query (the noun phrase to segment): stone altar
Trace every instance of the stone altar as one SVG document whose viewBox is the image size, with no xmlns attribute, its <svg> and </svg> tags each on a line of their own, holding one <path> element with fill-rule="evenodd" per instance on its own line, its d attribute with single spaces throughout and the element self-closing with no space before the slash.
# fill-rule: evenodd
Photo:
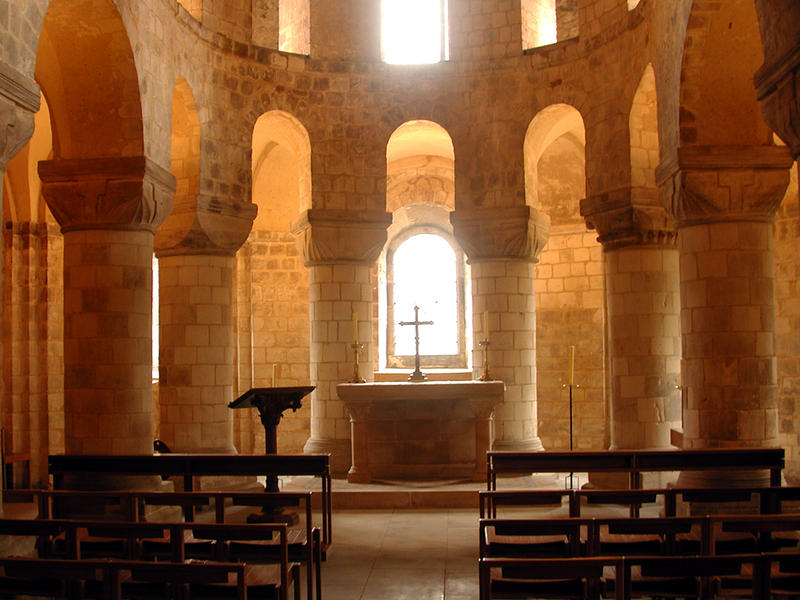
<svg viewBox="0 0 800 600">
<path fill-rule="evenodd" d="M 505 385 L 502 381 L 428 381 L 418 382 L 341 383 L 337 385 L 337 394 L 344 403 L 350 417 L 352 464 L 347 477 L 349 482 L 369 482 L 375 479 L 465 479 L 484 481 L 486 476 L 485 452 L 492 448 L 494 439 L 493 424 L 493 409 L 503 401 Z"/>
</svg>

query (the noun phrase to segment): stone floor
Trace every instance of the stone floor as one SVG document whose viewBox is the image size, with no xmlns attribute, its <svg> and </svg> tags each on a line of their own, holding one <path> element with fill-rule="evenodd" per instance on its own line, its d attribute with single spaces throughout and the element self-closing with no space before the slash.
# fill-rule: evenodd
<svg viewBox="0 0 800 600">
<path fill-rule="evenodd" d="M 334 514 L 334 545 L 323 567 L 323 600 L 473 600 L 478 597 L 477 561 L 478 547 L 477 507 L 473 509 L 361 509 L 337 510 Z"/>
</svg>

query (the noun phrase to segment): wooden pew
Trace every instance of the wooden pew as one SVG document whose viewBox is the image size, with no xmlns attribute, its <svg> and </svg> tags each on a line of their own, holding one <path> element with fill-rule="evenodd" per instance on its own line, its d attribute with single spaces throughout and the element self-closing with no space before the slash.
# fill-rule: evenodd
<svg viewBox="0 0 800 600">
<path fill-rule="evenodd" d="M 757 567 L 761 560 L 761 554 L 742 554 L 725 556 L 626 556 L 623 560 L 624 576 L 621 578 L 626 588 L 624 594 L 625 599 L 638 598 L 687 598 L 710 599 L 715 598 L 722 578 L 736 578 L 749 585 L 752 592 L 752 598 L 761 598 L 760 594 L 763 587 L 760 571 Z M 618 593 L 617 589 L 612 589 L 613 593 Z M 750 565 L 749 571 L 745 566 Z"/>
<path fill-rule="evenodd" d="M 673 517 L 603 518 L 592 518 L 590 545 L 588 555 L 659 555 L 690 554 L 681 550 L 681 542 L 685 537 L 697 542 L 697 547 L 691 554 L 710 554 L 711 542 L 710 526 L 708 517 Z"/>
<path fill-rule="evenodd" d="M 629 484 L 632 489 L 640 489 L 642 485 L 642 474 L 646 472 L 770 470 L 770 486 L 780 486 L 782 470 L 784 466 L 784 450 L 780 448 L 718 448 L 712 449 L 568 451 L 521 452 L 487 451 L 487 490 L 496 490 L 498 475 L 521 475 L 535 473 L 606 472 L 623 472 L 629 474 Z"/>
<path fill-rule="evenodd" d="M 592 519 L 566 518 L 523 519 L 480 519 L 479 524 L 479 557 L 572 557 L 585 556 L 587 552 L 587 545 L 592 538 Z"/>
<path fill-rule="evenodd" d="M 179 476 L 183 477 L 184 491 L 194 491 L 194 478 L 200 476 L 264 476 L 268 475 L 287 476 L 312 476 L 321 478 L 322 552 L 323 559 L 333 541 L 332 530 L 332 508 L 331 477 L 328 454 L 302 454 L 248 455 L 170 453 L 149 455 L 49 455 L 48 469 L 53 478 L 53 489 L 65 489 L 65 478 L 70 475 L 94 475 L 98 474 L 139 475 Z"/>
<path fill-rule="evenodd" d="M 568 505 L 568 516 L 579 516 L 574 505 L 574 490 L 542 490 L 506 490 L 478 491 L 479 501 L 479 518 L 497 518 L 497 507 L 525 507 L 529 508 L 547 506 L 562 506 L 566 497 Z"/>
<path fill-rule="evenodd" d="M 302 528 L 289 530 L 289 545 L 290 561 L 305 564 L 308 595 L 312 598 L 312 590 L 316 590 L 317 598 L 321 597 L 321 577 L 322 547 L 319 528 L 313 526 L 311 492 L 181 492 L 115 491 L 49 490 L 15 490 L 12 495 L 16 498 L 36 502 L 39 518 L 48 519 L 58 517 L 58 501 L 76 501 L 95 506 L 100 500 L 118 508 L 118 520 L 141 522 L 145 520 L 148 507 L 174 506 L 182 509 L 186 520 L 190 521 L 199 508 L 213 509 L 215 522 L 220 523 L 230 522 L 230 515 L 226 516 L 226 510 L 238 507 L 259 507 L 263 509 L 294 508 L 302 515 Z M 257 558 L 264 560 L 275 554 L 277 547 L 265 548 L 263 542 L 256 548 L 251 548 L 248 542 L 233 545 L 232 558 L 245 561 Z M 199 559 L 211 557 L 209 543 L 202 540 L 185 540 L 185 553 L 187 557 Z M 143 544 L 149 554 L 163 558 L 171 555 L 168 542 L 147 541 Z M 123 540 L 104 545 L 98 543 L 95 551 L 122 557 L 125 553 Z"/>
<path fill-rule="evenodd" d="M 250 577 L 242 580 L 242 584 L 255 589 L 261 594 L 272 588 L 275 597 L 287 600 L 290 576 L 295 588 L 295 598 L 299 593 L 299 564 L 289 562 L 287 528 L 285 524 L 176 523 L 165 524 L 124 522 L 29 519 L 0 519 L 0 534 L 34 536 L 38 540 L 46 536 L 47 542 L 43 556 L 52 557 L 60 553 L 59 559 L 81 560 L 87 552 L 94 554 L 97 540 L 123 540 L 125 556 L 119 560 L 140 560 L 143 542 L 154 539 L 165 540 L 169 549 L 168 564 L 183 564 L 186 556 L 185 547 L 187 539 L 204 539 L 213 541 L 215 561 L 202 561 L 196 564 L 213 565 L 218 561 L 231 562 L 229 551 L 231 542 L 235 540 L 271 541 L 276 532 L 279 538 L 278 564 L 248 565 Z M 56 543 L 62 535 L 69 542 L 60 545 Z M 219 585 L 203 588 L 207 591 L 222 586 L 221 582 L 215 582 Z"/>
<path fill-rule="evenodd" d="M 120 598 L 119 579 L 115 576 L 110 561 L 92 561 L 14 557 L 0 557 L 0 595 L 13 597 L 22 596 L 61 598 L 72 600 L 87 598 L 86 586 L 90 585 L 102 598 L 115 600 Z"/>
<path fill-rule="evenodd" d="M 523 558 L 484 558 L 479 559 L 479 578 L 480 600 L 489 600 L 503 598 L 572 598 L 582 600 L 589 598 L 599 598 L 599 590 L 604 587 L 610 587 L 607 582 L 609 578 L 608 568 L 613 569 L 614 579 L 624 576 L 623 559 L 616 557 L 548 558 L 527 559 Z M 616 600 L 624 600 L 625 584 L 616 585 Z"/>
</svg>

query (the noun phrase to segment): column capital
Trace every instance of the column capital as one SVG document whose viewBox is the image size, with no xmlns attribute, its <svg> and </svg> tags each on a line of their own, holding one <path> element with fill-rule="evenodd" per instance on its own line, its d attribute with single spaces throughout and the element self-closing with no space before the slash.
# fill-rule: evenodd
<svg viewBox="0 0 800 600">
<path fill-rule="evenodd" d="M 655 188 L 637 187 L 626 187 L 582 199 L 580 203 L 580 213 L 586 220 L 586 226 L 599 232 L 598 240 L 606 251 L 632 246 L 645 246 L 676 247 L 677 233 L 674 222 L 666 210 L 658 201 L 658 192 Z"/>
<path fill-rule="evenodd" d="M 789 180 L 789 170 L 793 163 L 789 150 L 781 146 L 691 146 L 680 149 L 657 167 L 656 174 L 662 204 L 676 221 L 679 227 L 725 221 L 771 221 L 785 193 Z"/>
<path fill-rule="evenodd" d="M 257 205 L 250 203 L 242 203 L 205 194 L 199 194 L 196 198 L 196 203 L 177 204 L 156 234 L 155 245 L 156 254 L 159 258 L 165 256 L 197 255 L 234 256 L 245 241 L 250 232 L 257 213 Z"/>
<path fill-rule="evenodd" d="M 91 229 L 114 229 L 155 231 L 171 211 L 175 180 L 171 173 L 143 156 L 81 159 L 70 159 L 43 161 L 39 163 L 38 171 L 42 182 L 42 192 L 54 216 L 64 232 Z"/>
<path fill-rule="evenodd" d="M 346 263 L 362 265 L 370 265 L 376 261 L 385 244 L 387 237 L 387 229 L 392 221 L 392 214 L 382 211 L 364 211 L 311 209 L 304 212 L 292 227 L 292 233 L 296 235 L 296 242 L 307 266 L 337 263 Z"/>
<path fill-rule="evenodd" d="M 780 56 L 764 63 L 755 74 L 754 81 L 758 99 L 761 103 L 762 115 L 765 121 L 789 146 L 794 159 L 800 158 L 800 104 L 797 99 L 800 95 L 800 40 L 796 45 Z"/>
<path fill-rule="evenodd" d="M 33 133 L 34 127 L 34 114 L 40 109 L 40 92 L 39 87 L 35 82 L 7 64 L 0 62 L 0 170 L 4 170 L 6 163 L 21 150 L 28 141 Z"/>
<path fill-rule="evenodd" d="M 457 210 L 449 215 L 455 235 L 468 257 L 470 262 L 492 260 L 525 260 L 537 263 L 537 258 L 549 238 L 550 221 L 549 216 L 529 206 L 478 208 L 466 210 Z"/>
</svg>

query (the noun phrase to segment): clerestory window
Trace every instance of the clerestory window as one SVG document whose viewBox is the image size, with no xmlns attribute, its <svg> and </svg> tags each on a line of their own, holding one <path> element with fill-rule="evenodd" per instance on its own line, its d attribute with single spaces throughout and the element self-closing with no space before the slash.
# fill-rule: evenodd
<svg viewBox="0 0 800 600">
<path fill-rule="evenodd" d="M 419 307 L 419 321 L 432 321 L 432 325 L 420 325 L 420 352 L 422 365 L 429 368 L 465 368 L 467 364 L 465 344 L 465 307 L 464 290 L 465 258 L 457 244 L 444 233 L 432 227 L 418 227 L 394 241 L 386 255 L 387 307 L 387 367 L 392 368 L 413 368 L 415 356 L 415 326 L 400 323 L 415 321 L 415 306 Z"/>
<path fill-rule="evenodd" d="M 391 64 L 428 64 L 449 60 L 448 0 L 381 0 L 381 30 L 382 56 L 384 61 Z"/>
</svg>

